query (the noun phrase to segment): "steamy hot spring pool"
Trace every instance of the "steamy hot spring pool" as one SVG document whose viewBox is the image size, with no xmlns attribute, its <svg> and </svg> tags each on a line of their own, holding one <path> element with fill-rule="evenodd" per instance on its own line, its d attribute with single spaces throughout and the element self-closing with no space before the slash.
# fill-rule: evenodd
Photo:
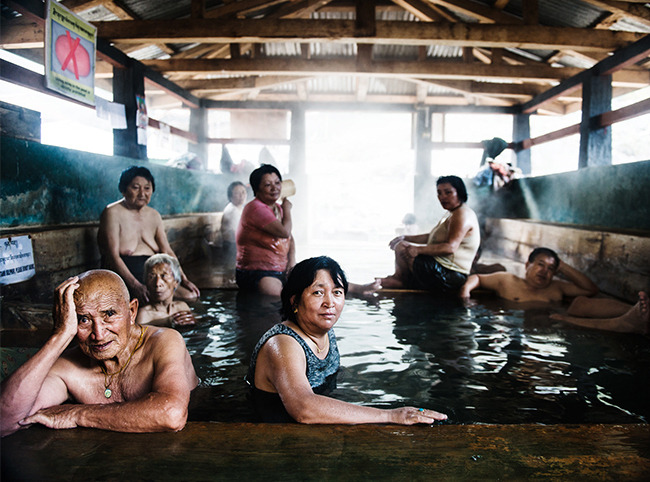
<svg viewBox="0 0 650 482">
<path fill-rule="evenodd" d="M 508 424 L 533 423 L 646 423 L 650 416 L 650 338 L 578 328 L 548 319 L 549 309 L 526 309 L 492 298 L 480 299 L 469 308 L 454 300 L 435 300 L 422 293 L 397 293 L 368 300 L 348 299 L 344 311 L 335 328 L 341 355 L 341 369 L 338 376 L 338 387 L 330 396 L 349 402 L 385 408 L 407 405 L 430 408 L 447 413 L 451 424 L 493 423 Z M 234 291 L 202 292 L 202 301 L 192 306 L 199 318 L 196 327 L 181 329 L 201 382 L 192 399 L 189 421 L 254 422 L 244 380 L 253 347 L 261 335 L 271 326 L 280 321 L 279 303 L 243 296 Z"/>
</svg>

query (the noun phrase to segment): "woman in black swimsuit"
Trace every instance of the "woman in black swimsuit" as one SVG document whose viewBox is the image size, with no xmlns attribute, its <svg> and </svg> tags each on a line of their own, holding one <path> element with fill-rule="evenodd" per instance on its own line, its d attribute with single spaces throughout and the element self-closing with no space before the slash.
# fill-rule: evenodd
<svg viewBox="0 0 650 482">
<path fill-rule="evenodd" d="M 284 321 L 270 329 L 260 340 L 254 350 L 247 378 L 256 410 L 261 419 L 268 422 L 335 423 L 353 424 L 364 423 L 393 423 L 404 424 L 427 423 L 447 419 L 446 415 L 430 410 L 407 407 L 386 410 L 351 404 L 326 396 L 335 386 L 335 379 L 339 366 L 339 354 L 332 328 L 338 320 L 344 306 L 348 285 L 345 275 L 337 262 L 325 256 L 303 260 L 293 268 L 281 295 Z"/>
</svg>

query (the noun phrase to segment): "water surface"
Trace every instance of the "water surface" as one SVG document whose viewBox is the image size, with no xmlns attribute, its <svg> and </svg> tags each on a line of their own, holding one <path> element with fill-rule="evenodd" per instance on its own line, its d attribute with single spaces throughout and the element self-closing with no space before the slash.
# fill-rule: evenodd
<svg viewBox="0 0 650 482">
<path fill-rule="evenodd" d="M 448 414 L 450 423 L 645 423 L 650 415 L 650 340 L 646 337 L 578 328 L 548 319 L 549 309 L 522 307 L 491 298 L 481 299 L 469 308 L 454 300 L 436 300 L 419 293 L 403 293 L 366 300 L 350 298 L 335 329 L 341 354 L 341 370 L 333 397 L 353 403 L 386 408 L 408 405 L 437 409 Z M 201 319 L 196 327 L 182 331 L 202 383 L 192 403 L 189 420 L 252 421 L 253 416 L 246 397 L 247 389 L 243 381 L 254 345 L 267 328 L 280 321 L 279 302 L 242 296 L 235 291 L 202 292 L 202 302 L 193 306 Z"/>
</svg>

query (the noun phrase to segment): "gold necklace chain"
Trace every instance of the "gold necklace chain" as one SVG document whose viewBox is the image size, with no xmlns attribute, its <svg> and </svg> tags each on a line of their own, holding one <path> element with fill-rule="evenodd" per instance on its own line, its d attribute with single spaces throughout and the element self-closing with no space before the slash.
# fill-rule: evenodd
<svg viewBox="0 0 650 482">
<path fill-rule="evenodd" d="M 303 330 L 303 332 L 316 346 L 318 354 L 322 353 L 325 350 L 326 346 L 325 346 L 321 349 L 316 341 L 308 334 Z M 327 343 L 326 344 L 327 346 Z"/>
<path fill-rule="evenodd" d="M 131 360 L 134 355 L 142 345 L 144 335 L 148 328 L 140 325 L 141 332 L 137 343 L 126 362 L 119 370 L 111 374 L 107 372 L 103 365 L 99 365 L 104 375 L 105 380 L 104 381 L 105 389 L 104 394 L 106 398 L 110 398 L 112 394 L 112 390 L 108 387 L 111 385 L 112 381 L 115 376 L 120 374 L 129 364 Z"/>
</svg>

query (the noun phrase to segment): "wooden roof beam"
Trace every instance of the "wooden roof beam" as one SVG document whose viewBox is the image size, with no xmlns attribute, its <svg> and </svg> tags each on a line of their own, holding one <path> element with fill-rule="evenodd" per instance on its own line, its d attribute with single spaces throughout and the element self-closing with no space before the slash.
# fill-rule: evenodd
<svg viewBox="0 0 650 482">
<path fill-rule="evenodd" d="M 99 37 L 126 43 L 221 43 L 244 42 L 260 43 L 271 42 L 322 42 L 412 45 L 429 45 L 434 44 L 479 47 L 523 48 L 557 50 L 568 48 L 580 51 L 611 51 L 643 38 L 643 34 L 627 32 L 558 27 L 511 25 L 494 25 L 426 22 L 376 21 L 376 34 L 371 36 L 359 31 L 356 20 L 332 20 L 316 22 L 302 19 L 286 19 L 274 20 L 254 19 L 246 20 L 180 19 L 175 20 L 104 22 L 96 22 Z"/>
<path fill-rule="evenodd" d="M 518 24 L 522 24 L 522 19 L 512 15 L 505 13 L 500 9 L 488 7 L 480 3 L 469 0 L 428 0 L 432 3 L 446 8 L 452 11 L 456 11 L 468 16 L 475 18 L 482 23 Z"/>
<path fill-rule="evenodd" d="M 44 36 L 45 34 L 43 25 L 31 22 L 25 22 L 25 19 L 3 20 L 0 32 L 0 47 L 7 50 L 18 49 L 44 48 Z"/>
<path fill-rule="evenodd" d="M 265 18 L 283 18 L 287 19 L 296 18 L 308 18 L 312 13 L 329 4 L 332 0 L 301 0 L 299 1 L 293 1 L 278 9 L 277 11 L 265 16 Z"/>
<path fill-rule="evenodd" d="M 228 77 L 217 79 L 187 80 L 176 82 L 179 86 L 187 90 L 216 91 L 238 90 L 259 89 L 266 89 L 290 83 L 303 82 L 313 77 L 277 76 L 250 76 L 248 77 Z"/>
<path fill-rule="evenodd" d="M 587 3 L 603 10 L 608 11 L 618 16 L 622 16 L 643 24 L 650 27 L 650 10 L 643 4 L 632 2 L 628 2 L 608 0 L 581 0 Z"/>
<path fill-rule="evenodd" d="M 562 82 L 557 86 L 550 89 L 541 95 L 522 105 L 521 108 L 523 113 L 530 113 L 545 103 L 556 98 L 565 93 L 581 88 L 582 84 L 591 76 L 612 74 L 614 80 L 624 67 L 632 64 L 643 58 L 647 57 L 650 53 L 650 34 L 640 40 L 618 51 L 613 55 L 600 62 L 591 68 L 576 75 Z M 640 72 L 635 73 L 644 75 L 649 73 L 646 71 Z M 635 71 L 627 71 L 628 75 Z"/>
<path fill-rule="evenodd" d="M 261 74 L 284 75 L 316 75 L 361 74 L 394 76 L 407 75 L 429 78 L 456 79 L 460 78 L 525 79 L 537 81 L 556 81 L 569 78 L 583 71 L 576 68 L 555 68 L 542 64 L 538 66 L 487 65 L 479 63 L 466 63 L 455 61 L 430 60 L 426 61 L 374 61 L 360 67 L 356 58 L 323 60 L 319 59 L 305 60 L 297 58 L 270 58 L 225 60 L 215 59 L 189 59 L 143 60 L 142 63 L 160 72 L 179 72 L 194 73 L 227 72 L 232 75 L 254 75 Z M 647 80 L 643 72 L 633 71 L 625 71 L 627 82 Z"/>
<path fill-rule="evenodd" d="M 428 2 L 420 0 L 390 0 L 394 3 L 410 13 L 420 20 L 428 22 L 438 21 L 439 22 L 456 22 L 457 18 L 451 15 L 444 10 Z"/>
</svg>

